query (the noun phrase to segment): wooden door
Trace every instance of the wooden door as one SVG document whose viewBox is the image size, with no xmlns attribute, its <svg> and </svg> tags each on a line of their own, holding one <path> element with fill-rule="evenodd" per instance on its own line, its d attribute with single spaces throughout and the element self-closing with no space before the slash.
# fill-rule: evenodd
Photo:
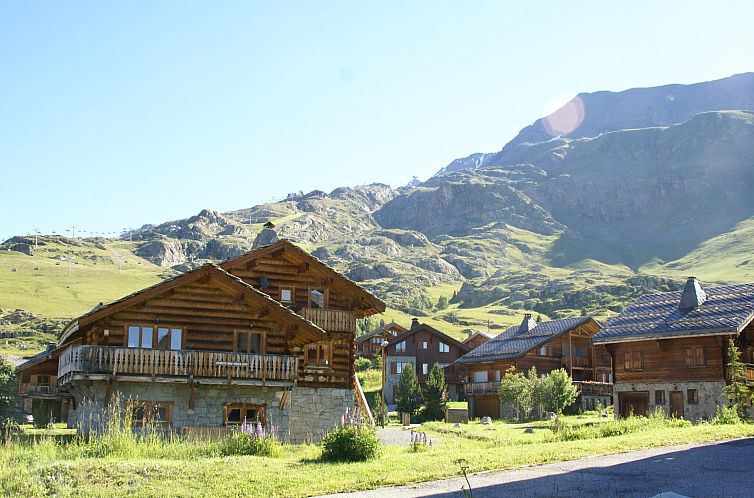
<svg viewBox="0 0 754 498">
<path fill-rule="evenodd" d="M 649 392 L 621 392 L 619 395 L 619 413 L 621 417 L 627 417 L 632 414 L 638 416 L 644 416 L 648 415 L 649 405 Z"/>
<path fill-rule="evenodd" d="M 500 399 L 496 396 L 481 397 L 475 396 L 473 405 L 474 409 L 473 417 L 480 418 L 486 416 L 496 419 L 500 419 Z"/>
<path fill-rule="evenodd" d="M 670 393 L 669 400 L 670 416 L 677 418 L 684 418 L 684 408 L 683 395 L 682 391 L 671 391 Z"/>
</svg>

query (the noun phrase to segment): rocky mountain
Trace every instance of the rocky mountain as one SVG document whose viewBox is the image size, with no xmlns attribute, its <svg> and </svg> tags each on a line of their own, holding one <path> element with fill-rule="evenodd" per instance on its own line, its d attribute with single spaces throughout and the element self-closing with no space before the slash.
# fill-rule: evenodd
<svg viewBox="0 0 754 498">
<path fill-rule="evenodd" d="M 754 73 L 744 73 L 717 80 L 687 85 L 675 84 L 646 88 L 635 88 L 619 92 L 604 91 L 579 94 L 566 104 L 551 114 L 539 119 L 523 129 L 497 153 L 478 153 L 452 162 L 437 173 L 442 174 L 464 169 L 506 164 L 522 153 L 515 148 L 521 145 L 541 144 L 555 138 L 569 138 L 573 139 L 593 137 L 613 131 L 667 126 L 687 121 L 697 114 L 712 111 L 737 110 L 754 110 Z"/>
</svg>

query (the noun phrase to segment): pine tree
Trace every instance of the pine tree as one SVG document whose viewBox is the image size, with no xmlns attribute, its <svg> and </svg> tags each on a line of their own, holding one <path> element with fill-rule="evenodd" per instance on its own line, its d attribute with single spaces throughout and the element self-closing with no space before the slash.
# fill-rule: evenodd
<svg viewBox="0 0 754 498">
<path fill-rule="evenodd" d="M 746 383 L 746 373 L 744 365 L 740 360 L 740 351 L 736 346 L 734 340 L 731 338 L 728 343 L 727 354 L 728 361 L 727 368 L 728 383 L 724 389 L 725 394 L 728 399 L 731 406 L 734 407 L 739 416 L 743 420 L 748 420 L 749 416 L 749 412 L 748 399 L 751 394 L 751 390 Z"/>
<path fill-rule="evenodd" d="M 407 363 L 401 373 L 396 388 L 396 392 L 397 410 L 402 413 L 406 413 L 413 415 L 420 405 L 421 392 L 417 377 L 412 363 Z"/>
<path fill-rule="evenodd" d="M 425 415 L 428 420 L 439 420 L 443 419 L 445 409 L 447 405 L 446 392 L 446 386 L 444 370 L 438 363 L 435 363 L 429 373 L 427 378 L 424 396 L 425 402 Z"/>
</svg>

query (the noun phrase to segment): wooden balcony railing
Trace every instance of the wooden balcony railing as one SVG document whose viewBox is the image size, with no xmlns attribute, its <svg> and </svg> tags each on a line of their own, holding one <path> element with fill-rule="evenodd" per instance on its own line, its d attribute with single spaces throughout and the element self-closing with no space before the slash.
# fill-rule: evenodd
<svg viewBox="0 0 754 498">
<path fill-rule="evenodd" d="M 572 364 L 574 368 L 575 367 L 590 367 L 590 361 L 588 357 L 572 356 L 574 357 L 562 356 L 562 364 L 565 368 Z"/>
<path fill-rule="evenodd" d="M 311 308 L 303 308 L 297 313 L 309 320 L 324 330 L 332 332 L 355 332 L 356 328 L 356 317 L 354 312 L 347 311 L 331 310 Z"/>
<path fill-rule="evenodd" d="M 74 345 L 70 347 L 59 356 L 58 377 L 60 385 L 66 383 L 76 374 L 138 375 L 213 378 L 295 381 L 298 375 L 298 360 L 297 356 L 260 354 L 229 353 L 191 350 L 169 351 L 103 346 Z"/>
<path fill-rule="evenodd" d="M 496 394 L 499 392 L 500 384 L 499 380 L 494 382 L 474 382 L 465 384 L 465 395 L 483 395 Z"/>
<path fill-rule="evenodd" d="M 40 385 L 34 384 L 24 383 L 19 386 L 19 394 L 29 396 L 48 396 L 53 397 L 59 395 L 59 390 L 57 385 Z"/>
<path fill-rule="evenodd" d="M 613 393 L 613 384 L 607 383 L 588 381 L 574 381 L 573 384 L 577 386 L 581 394 L 588 395 L 611 396 Z"/>
<path fill-rule="evenodd" d="M 750 364 L 746 364 L 745 367 L 746 378 L 747 382 L 754 383 L 754 365 Z"/>
</svg>

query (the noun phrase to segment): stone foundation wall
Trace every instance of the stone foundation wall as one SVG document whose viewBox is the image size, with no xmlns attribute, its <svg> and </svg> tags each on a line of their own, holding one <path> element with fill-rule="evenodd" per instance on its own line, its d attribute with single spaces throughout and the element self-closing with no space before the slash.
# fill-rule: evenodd
<svg viewBox="0 0 754 498">
<path fill-rule="evenodd" d="M 193 409 L 188 409 L 192 389 L 186 384 L 125 382 L 115 382 L 111 385 L 111 402 L 118 397 L 124 409 L 128 400 L 173 402 L 172 426 L 175 431 L 185 427 L 219 427 L 223 425 L 223 406 L 228 403 L 264 404 L 267 424 L 275 427 L 283 439 L 293 442 L 317 441 L 338 423 L 346 408 L 353 410 L 355 403 L 354 392 L 348 389 L 293 387 L 288 400 L 281 409 L 280 404 L 284 389 L 272 387 L 227 385 L 197 385 Z M 88 385 L 84 383 L 73 383 L 70 388 L 75 401 L 75 409 L 71 408 L 68 413 L 68 424 L 85 432 L 96 430 L 104 425 L 104 402 L 106 394 L 106 383 L 95 382 Z"/>
<path fill-rule="evenodd" d="M 683 395 L 684 418 L 695 422 L 700 420 L 713 418 L 716 414 L 717 407 L 729 403 L 724 395 L 725 382 L 703 381 L 695 382 L 657 383 L 639 383 L 615 384 L 613 401 L 616 413 L 620 413 L 619 404 L 619 392 L 649 392 L 649 412 L 653 411 L 659 407 L 669 416 L 670 412 L 670 391 L 680 391 Z M 698 394 L 698 404 L 689 404 L 687 393 L 688 389 L 696 389 Z M 665 401 L 662 405 L 656 403 L 655 394 L 656 390 L 665 390 Z"/>
<path fill-rule="evenodd" d="M 294 443 L 311 442 L 318 442 L 325 434 L 337 426 L 346 409 L 353 411 L 356 405 L 354 393 L 351 389 L 319 388 L 295 387 L 291 394 L 289 427 L 290 435 L 290 441 Z"/>
<path fill-rule="evenodd" d="M 386 359 L 386 366 L 385 395 L 389 410 L 393 412 L 396 408 L 393 395 L 395 386 L 398 384 L 400 374 L 393 374 L 391 365 L 396 362 L 403 363 L 411 363 L 416 371 L 416 362 L 415 357 L 407 356 L 388 356 Z"/>
</svg>

